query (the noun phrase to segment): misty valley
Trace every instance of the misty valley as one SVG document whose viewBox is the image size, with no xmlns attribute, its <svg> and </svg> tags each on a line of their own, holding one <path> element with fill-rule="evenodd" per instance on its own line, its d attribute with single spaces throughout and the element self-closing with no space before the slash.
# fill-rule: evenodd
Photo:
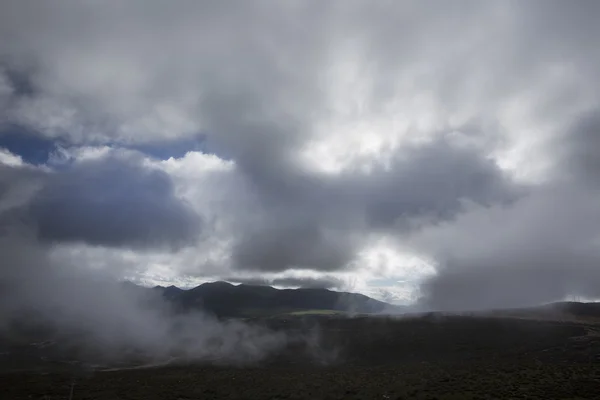
<svg viewBox="0 0 600 400">
<path fill-rule="evenodd" d="M 319 289 L 279 290 L 268 286 L 234 285 L 224 282 L 213 282 L 188 290 L 161 287 L 147 288 L 125 283 L 110 287 L 112 297 L 121 296 L 120 303 L 136 313 L 120 321 L 118 309 L 106 315 L 92 311 L 78 315 L 79 321 L 70 321 L 68 315 L 29 313 L 16 317 L 3 327 L 0 345 L 0 384 L 9 399 L 67 399 L 78 399 L 335 398 L 453 399 L 490 397 L 543 398 L 549 395 L 595 397 L 600 376 L 600 303 L 555 303 L 538 307 L 449 313 L 437 312 L 420 313 L 374 300 L 365 296 Z"/>
</svg>

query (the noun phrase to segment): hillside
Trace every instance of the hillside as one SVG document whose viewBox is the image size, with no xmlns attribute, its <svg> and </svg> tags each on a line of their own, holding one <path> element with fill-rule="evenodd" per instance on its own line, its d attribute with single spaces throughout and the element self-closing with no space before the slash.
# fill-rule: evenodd
<svg viewBox="0 0 600 400">
<path fill-rule="evenodd" d="M 404 399 L 571 399 L 598 398 L 600 338 L 597 334 L 598 325 L 508 318 L 441 315 L 418 315 L 404 318 L 369 318 L 313 317 L 312 322 L 318 324 L 318 336 L 314 336 L 315 324 L 307 324 L 303 318 L 267 318 L 259 322 L 276 332 L 306 339 L 302 342 L 294 341 L 243 369 L 238 365 L 212 364 L 211 360 L 180 357 L 165 364 L 156 364 L 155 356 L 118 352 L 122 358 L 110 362 L 83 359 L 46 342 L 8 348 L 0 358 L 0 386 L 4 390 L 2 398 L 17 400 L 71 398 L 96 400 L 109 399 L 145 400 L 150 399 Z M 223 345 L 216 339 L 216 349 Z"/>
<path fill-rule="evenodd" d="M 401 308 L 368 297 L 361 294 L 331 291 L 326 289 L 278 289 L 268 286 L 249 285 L 245 284 L 235 285 L 225 282 L 214 282 L 203 284 L 190 290 L 183 290 L 174 286 L 166 287 L 157 286 L 152 290 L 161 291 L 163 297 L 173 303 L 178 310 L 202 309 L 220 317 L 245 317 L 273 315 L 295 312 L 304 312 L 313 310 L 324 311 L 322 310 L 363 314 L 364 313 L 398 312 Z"/>
<path fill-rule="evenodd" d="M 596 302 L 555 302 L 539 306 L 509 309 L 503 309 L 479 312 L 473 314 L 478 315 L 489 315 L 503 317 L 510 317 L 532 319 L 552 320 L 561 321 L 573 321 L 600 322 L 600 303 Z"/>
</svg>

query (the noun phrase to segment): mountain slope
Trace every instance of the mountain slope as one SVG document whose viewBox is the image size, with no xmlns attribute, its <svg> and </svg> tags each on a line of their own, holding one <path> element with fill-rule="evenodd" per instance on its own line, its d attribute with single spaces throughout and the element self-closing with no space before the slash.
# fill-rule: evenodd
<svg viewBox="0 0 600 400">
<path fill-rule="evenodd" d="M 165 288 L 160 286 L 153 289 L 161 291 L 163 296 L 174 304 L 177 308 L 182 310 L 201 309 L 221 317 L 237 317 L 269 315 L 311 310 L 326 310 L 357 313 L 377 313 L 387 311 L 398 311 L 395 306 L 373 299 L 361 294 L 330 291 L 326 289 L 278 289 L 268 286 L 261 286 L 241 284 L 236 286 L 226 282 L 213 282 L 204 284 L 189 290 L 184 290 L 174 287 Z"/>
</svg>

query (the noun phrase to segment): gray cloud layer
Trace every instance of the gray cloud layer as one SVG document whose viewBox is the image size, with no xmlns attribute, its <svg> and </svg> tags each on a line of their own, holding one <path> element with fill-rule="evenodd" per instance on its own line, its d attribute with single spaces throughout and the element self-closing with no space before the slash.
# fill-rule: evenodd
<svg viewBox="0 0 600 400">
<path fill-rule="evenodd" d="M 159 247 L 164 246 L 177 248 L 190 243 L 199 236 L 200 222 L 198 216 L 183 202 L 175 196 L 173 185 L 168 175 L 161 171 L 148 170 L 135 162 L 111 156 L 98 160 L 84 161 L 76 164 L 64 171 L 51 174 L 45 187 L 37 193 L 30 205 L 31 214 L 37 226 L 40 238 L 52 242 L 84 242 L 89 244 L 113 247 Z"/>
<path fill-rule="evenodd" d="M 307 2 L 250 2 L 236 5 L 196 3 L 173 5 L 155 1 L 114 5 L 72 2 L 32 6 L 9 0 L 0 16 L 0 65 L 0 123 L 23 125 L 47 137 L 59 137 L 70 145 L 152 143 L 206 133 L 208 147 L 234 163 L 235 169 L 222 180 L 192 191 L 199 181 L 192 170 L 184 181 L 194 195 L 219 193 L 219 214 L 210 216 L 197 240 L 217 239 L 231 246 L 231 254 L 221 262 L 230 268 L 257 274 L 305 268 L 330 273 L 362 268 L 353 261 L 372 236 L 385 235 L 397 238 L 398 247 L 436 260 L 439 273 L 422 287 L 424 304 L 439 308 L 492 307 L 554 300 L 571 293 L 592 296 L 599 233 L 595 224 L 598 174 L 598 71 L 600 51 L 596 45 L 598 6 L 596 2 L 506 1 Z M 140 243 L 177 247 L 197 239 L 200 222 L 175 195 L 168 177 L 139 167 L 100 162 L 82 165 L 80 171 L 56 172 L 31 206 L 43 239 L 63 241 L 81 241 L 100 246 L 140 247 Z M 335 161 L 344 161 L 335 173 L 325 173 L 314 166 Z M 116 169 L 122 183 L 111 190 Z M 330 143 L 323 156 L 315 149 Z"/>
<path fill-rule="evenodd" d="M 415 247 L 421 247 L 441 261 L 439 274 L 424 285 L 424 302 L 429 306 L 441 309 L 459 309 L 520 306 L 525 304 L 532 305 L 573 296 L 588 298 L 600 298 L 598 283 L 600 279 L 600 215 L 598 178 L 600 174 L 600 154 L 596 145 L 600 132 L 595 113 L 590 114 L 586 112 L 553 141 L 554 153 L 558 155 L 550 179 L 531 188 L 527 194 L 508 206 L 473 207 L 451 222 L 425 228 L 414 235 Z"/>
<path fill-rule="evenodd" d="M 428 144 L 407 147 L 404 151 L 398 152 L 388 168 L 381 167 L 371 174 L 362 175 L 352 171 L 333 178 L 315 175 L 298 168 L 292 172 L 274 165 L 267 179 L 263 174 L 252 178 L 258 188 L 265 211 L 261 225 L 256 224 L 255 215 L 251 226 L 240 226 L 241 238 L 235 249 L 234 256 L 238 267 L 270 271 L 283 270 L 294 267 L 302 267 L 329 270 L 344 268 L 354 257 L 358 242 L 354 233 L 374 230 L 387 231 L 398 228 L 402 231 L 408 230 L 414 221 L 420 219 L 433 222 L 447 220 L 459 213 L 465 201 L 486 205 L 507 202 L 516 197 L 520 191 L 517 185 L 511 183 L 494 163 L 471 149 L 454 144 L 453 139 L 443 137 Z"/>
</svg>

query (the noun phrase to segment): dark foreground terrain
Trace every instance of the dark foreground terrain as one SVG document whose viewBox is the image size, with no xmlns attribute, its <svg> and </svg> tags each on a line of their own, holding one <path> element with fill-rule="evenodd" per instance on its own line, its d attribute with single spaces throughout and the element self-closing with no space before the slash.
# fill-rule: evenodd
<svg viewBox="0 0 600 400">
<path fill-rule="evenodd" d="M 31 371 L 4 371 L 0 376 L 0 398 L 54 400 L 71 399 L 139 400 L 160 399 L 184 400 L 201 399 L 412 399 L 490 399 L 494 398 L 565 399 L 600 398 L 600 333 L 594 319 L 572 318 L 567 320 L 500 316 L 447 316 L 430 314 L 399 319 L 368 317 L 350 318 L 328 317 L 296 317 L 274 318 L 265 321 L 271 328 L 284 331 L 313 330 L 317 327 L 321 339 L 319 349 L 309 355 L 306 348 L 294 347 L 252 366 L 236 367 L 183 364 L 151 368 L 111 370 L 83 370 L 76 368 L 48 368 Z"/>
</svg>

